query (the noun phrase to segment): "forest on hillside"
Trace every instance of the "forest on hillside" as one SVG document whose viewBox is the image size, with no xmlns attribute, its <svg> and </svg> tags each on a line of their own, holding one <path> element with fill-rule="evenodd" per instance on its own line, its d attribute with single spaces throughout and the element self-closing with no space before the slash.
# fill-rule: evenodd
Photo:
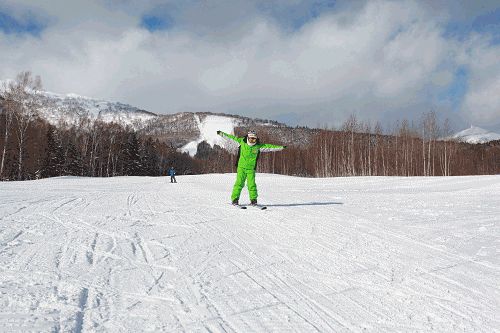
<svg viewBox="0 0 500 333">
<path fill-rule="evenodd" d="M 0 97 L 0 180 L 22 180 L 71 175 L 92 177 L 133 176 L 163 176 L 171 165 L 176 169 L 178 174 L 220 173 L 235 171 L 236 157 L 219 146 L 211 147 L 206 141 L 199 144 L 197 154 L 193 157 L 179 151 L 170 142 L 146 135 L 115 123 L 106 123 L 82 118 L 78 125 L 54 126 L 37 116 L 43 100 L 36 97 L 41 88 L 41 79 L 32 77 L 30 72 L 22 72 L 16 79 L 5 86 Z M 272 127 L 257 128 L 262 141 L 287 145 L 288 149 L 277 153 L 261 153 L 257 171 L 261 172 L 308 177 L 365 176 L 438 176 L 500 174 L 500 141 L 474 145 L 451 140 L 442 140 L 452 134 L 448 120 L 440 123 L 435 112 L 423 113 L 421 120 L 417 125 L 404 120 L 394 125 L 390 131 L 384 131 L 380 123 L 373 126 L 358 120 L 353 115 L 338 129 L 314 130 L 306 145 L 293 142 L 283 142 L 283 136 Z M 243 135 L 247 128 L 236 128 L 236 134 Z M 298 132 L 303 133 L 303 127 L 289 130 Z"/>
</svg>

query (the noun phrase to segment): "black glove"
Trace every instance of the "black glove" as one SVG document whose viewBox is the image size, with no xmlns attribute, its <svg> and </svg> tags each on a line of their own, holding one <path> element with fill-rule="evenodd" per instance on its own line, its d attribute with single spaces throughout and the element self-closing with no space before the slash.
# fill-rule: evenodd
<svg viewBox="0 0 500 333">
<path fill-rule="evenodd" d="M 284 149 L 288 148 L 286 147 L 288 146 L 283 146 Z"/>
<path fill-rule="evenodd" d="M 219 130 L 217 130 L 217 134 L 220 135 L 221 133 L 221 131 Z"/>
</svg>

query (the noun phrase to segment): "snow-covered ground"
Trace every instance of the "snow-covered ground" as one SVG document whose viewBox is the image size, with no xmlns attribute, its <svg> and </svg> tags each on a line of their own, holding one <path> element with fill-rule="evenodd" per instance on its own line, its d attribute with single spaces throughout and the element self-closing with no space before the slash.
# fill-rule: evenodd
<svg viewBox="0 0 500 333">
<path fill-rule="evenodd" d="M 227 204 L 235 174 L 178 176 L 178 184 L 172 184 L 166 178 L 127 177 L 107 178 L 60 178 L 26 182 L 0 182 L 0 331 L 87 332 L 193 331 L 204 332 L 413 332 L 417 331 L 460 332 L 500 332 L 500 176 L 432 178 L 344 178 L 310 179 L 262 174 L 257 175 L 261 202 L 269 205 L 267 212 L 254 209 L 241 210 Z"/>
</svg>

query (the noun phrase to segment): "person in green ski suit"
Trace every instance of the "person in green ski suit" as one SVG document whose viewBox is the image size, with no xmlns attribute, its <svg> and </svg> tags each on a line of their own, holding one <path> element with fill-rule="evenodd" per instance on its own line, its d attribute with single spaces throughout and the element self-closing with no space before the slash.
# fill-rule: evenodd
<svg viewBox="0 0 500 333">
<path fill-rule="evenodd" d="M 216 133 L 224 138 L 232 140 L 239 144 L 238 160 L 237 165 L 237 178 L 232 190 L 231 199 L 233 205 L 238 205 L 240 195 L 246 180 L 248 189 L 251 205 L 257 205 L 257 200 L 258 194 L 255 179 L 256 167 L 258 158 L 261 152 L 281 151 L 287 146 L 260 143 L 255 131 L 249 131 L 247 135 L 243 137 L 239 137 L 220 131 Z"/>
</svg>

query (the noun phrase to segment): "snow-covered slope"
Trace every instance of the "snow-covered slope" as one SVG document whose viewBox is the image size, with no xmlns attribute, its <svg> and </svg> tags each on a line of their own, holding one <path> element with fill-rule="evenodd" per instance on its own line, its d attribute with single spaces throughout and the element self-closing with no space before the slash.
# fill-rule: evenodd
<svg viewBox="0 0 500 333">
<path fill-rule="evenodd" d="M 195 114 L 196 123 L 200 133 L 200 136 L 195 140 L 190 142 L 181 148 L 181 151 L 187 152 L 193 157 L 197 152 L 197 147 L 200 142 L 205 141 L 213 147 L 215 143 L 216 144 L 222 147 L 226 144 L 223 139 L 217 134 L 217 130 L 223 131 L 227 133 L 233 133 L 235 127 L 239 125 L 239 123 L 237 119 L 233 117 L 221 116 L 213 115 L 209 115 L 205 117 L 201 120 L 199 116 Z"/>
<path fill-rule="evenodd" d="M 500 176 L 433 178 L 352 178 L 310 179 L 257 174 L 261 202 L 270 205 L 267 211 L 237 209 L 228 203 L 235 174 L 178 176 L 178 184 L 171 184 L 164 178 L 123 177 L 119 178 L 60 178 L 26 182 L 0 182 L 0 332 L 40 331 L 45 332 L 293 332 L 498 332 L 500 327 Z"/>
<path fill-rule="evenodd" d="M 494 133 L 484 129 L 475 126 L 471 126 L 471 127 L 455 134 L 452 138 L 465 142 L 474 144 L 490 142 L 496 140 L 500 140 L 500 134 Z"/>
</svg>

